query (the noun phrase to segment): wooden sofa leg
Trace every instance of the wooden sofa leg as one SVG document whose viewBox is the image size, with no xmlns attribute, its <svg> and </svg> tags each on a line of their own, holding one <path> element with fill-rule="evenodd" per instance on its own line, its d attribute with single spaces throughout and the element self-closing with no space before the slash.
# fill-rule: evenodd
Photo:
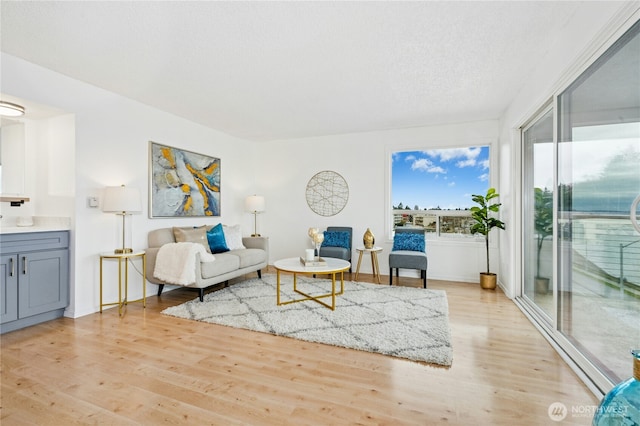
<svg viewBox="0 0 640 426">
<path fill-rule="evenodd" d="M 259 279 L 263 278 L 262 277 L 261 274 L 261 270 L 257 270 L 257 274 Z"/>
<path fill-rule="evenodd" d="M 393 268 L 390 268 L 389 273 L 389 284 L 391 287 L 393 280 Z"/>
<path fill-rule="evenodd" d="M 157 296 L 160 297 L 164 287 L 164 284 L 159 284 L 158 287 Z"/>
<path fill-rule="evenodd" d="M 203 302 L 204 294 L 204 288 L 200 288 L 198 289 L 199 291 L 199 298 L 200 302 Z"/>
<path fill-rule="evenodd" d="M 426 270 L 421 270 L 421 274 L 423 279 L 423 286 L 425 290 L 427 287 L 427 279 Z"/>
</svg>

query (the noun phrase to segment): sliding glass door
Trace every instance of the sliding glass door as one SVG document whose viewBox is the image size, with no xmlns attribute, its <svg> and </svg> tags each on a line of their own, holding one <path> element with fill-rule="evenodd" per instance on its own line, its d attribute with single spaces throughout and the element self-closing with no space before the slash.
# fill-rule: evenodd
<svg viewBox="0 0 640 426">
<path fill-rule="evenodd" d="M 534 308 L 539 310 L 543 317 L 548 323 L 552 323 L 554 307 L 553 252 L 553 209 L 554 163 L 553 112 L 550 105 L 544 112 L 534 119 L 533 123 L 525 128 L 523 132 L 523 148 L 525 168 L 523 195 L 524 199 L 523 224 L 525 238 L 523 250 L 525 260 L 524 265 L 523 295 Z"/>
<path fill-rule="evenodd" d="M 562 334 L 614 382 L 631 375 L 629 350 L 640 343 L 640 236 L 630 224 L 630 207 L 636 196 L 640 195 L 640 43 L 639 24 L 637 24 L 558 97 L 559 123 L 558 162 L 558 185 L 559 191 L 558 226 L 560 230 L 558 242 L 559 302 L 560 312 L 558 328 Z"/>
<path fill-rule="evenodd" d="M 532 120 L 522 131 L 523 154 L 523 280 L 522 297 L 533 313 L 545 323 L 553 336 L 574 359 L 585 360 L 584 370 L 614 383 L 631 375 L 630 349 L 640 347 L 640 235 L 630 223 L 630 206 L 640 193 L 640 21 L 631 28 L 569 86 L 555 97 L 557 101 Z"/>
</svg>

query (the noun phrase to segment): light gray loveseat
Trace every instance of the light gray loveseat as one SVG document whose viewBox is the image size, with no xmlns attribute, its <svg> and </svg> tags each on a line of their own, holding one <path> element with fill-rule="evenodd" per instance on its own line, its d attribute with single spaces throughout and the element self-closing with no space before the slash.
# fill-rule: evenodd
<svg viewBox="0 0 640 426">
<path fill-rule="evenodd" d="M 228 280 L 256 271 L 261 279 L 261 269 L 268 265 L 268 237 L 242 237 L 242 243 L 247 248 L 233 250 L 214 254 L 215 258 L 214 262 L 201 262 L 198 254 L 194 265 L 196 282 L 183 286 L 198 289 L 200 301 L 203 301 L 204 289 L 215 284 L 224 282 L 226 284 Z M 162 228 L 148 232 L 148 247 L 146 251 L 146 269 L 145 274 L 148 281 L 159 286 L 158 291 L 158 297 L 162 293 L 165 283 L 154 276 L 154 272 L 158 253 L 162 245 L 176 242 L 173 228 Z M 187 227 L 183 229 L 193 229 Z"/>
</svg>

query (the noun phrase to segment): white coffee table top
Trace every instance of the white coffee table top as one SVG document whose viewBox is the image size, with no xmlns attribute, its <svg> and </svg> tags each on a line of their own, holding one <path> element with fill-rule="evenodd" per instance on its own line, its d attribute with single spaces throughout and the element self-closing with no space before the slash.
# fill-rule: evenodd
<svg viewBox="0 0 640 426">
<path fill-rule="evenodd" d="M 316 273 L 320 274 L 325 273 L 341 272 L 349 269 L 351 265 L 350 262 L 341 259 L 331 258 L 322 258 L 328 264 L 325 266 L 306 266 L 302 264 L 299 257 L 291 258 L 278 260 L 274 262 L 274 266 L 277 270 L 296 273 Z"/>
</svg>

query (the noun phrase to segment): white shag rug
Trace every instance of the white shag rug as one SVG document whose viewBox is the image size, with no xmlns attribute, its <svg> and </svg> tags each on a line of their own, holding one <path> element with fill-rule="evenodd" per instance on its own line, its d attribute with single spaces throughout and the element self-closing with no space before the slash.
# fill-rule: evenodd
<svg viewBox="0 0 640 426">
<path fill-rule="evenodd" d="M 452 365 L 452 351 L 446 292 L 438 290 L 404 287 L 346 281 L 344 294 L 336 297 L 336 307 L 335 312 L 311 300 L 280 306 L 276 306 L 276 275 L 269 274 L 262 277 L 244 281 L 205 295 L 203 303 L 196 299 L 161 311 L 166 315 L 246 329 L 315 342 L 373 352 L 433 364 L 448 366 Z M 298 289 L 309 294 L 322 294 L 330 292 L 331 281 L 298 275 Z M 281 274 L 281 302 L 304 297 L 292 291 L 292 274 Z M 338 292 L 339 280 L 335 283 Z M 330 303 L 330 298 L 324 298 L 326 302 Z"/>
</svg>

